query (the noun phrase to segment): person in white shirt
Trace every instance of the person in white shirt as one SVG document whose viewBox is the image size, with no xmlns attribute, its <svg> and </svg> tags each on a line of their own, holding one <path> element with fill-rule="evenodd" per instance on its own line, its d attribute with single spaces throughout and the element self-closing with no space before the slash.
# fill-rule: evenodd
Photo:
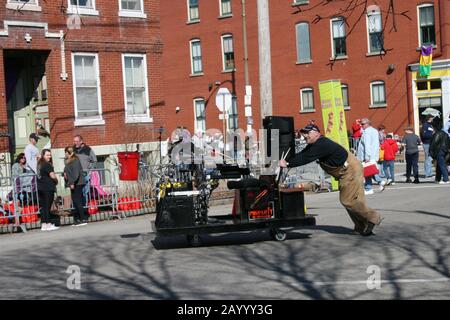
<svg viewBox="0 0 450 320">
<path fill-rule="evenodd" d="M 35 175 L 37 172 L 37 163 L 40 157 L 39 149 L 36 146 L 37 142 L 39 139 L 38 135 L 35 133 L 31 133 L 29 137 L 29 139 L 30 143 L 26 146 L 24 151 L 26 160 L 27 169 L 30 169 Z"/>
</svg>

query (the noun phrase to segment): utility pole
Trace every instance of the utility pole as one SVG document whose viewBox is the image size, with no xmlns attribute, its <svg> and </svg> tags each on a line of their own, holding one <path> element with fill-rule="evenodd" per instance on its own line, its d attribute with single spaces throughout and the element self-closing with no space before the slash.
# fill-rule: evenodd
<svg viewBox="0 0 450 320">
<path fill-rule="evenodd" d="M 248 53 L 247 36 L 246 13 L 246 0 L 241 0 L 242 6 L 242 15 L 243 37 L 244 59 L 244 64 L 245 86 L 245 115 L 247 119 L 247 133 L 251 135 L 252 133 L 252 129 L 253 121 L 252 117 L 251 98 L 251 92 L 249 80 L 248 61 Z"/>
<path fill-rule="evenodd" d="M 258 24 L 258 35 L 259 57 L 259 69 L 260 91 L 261 117 L 261 123 L 263 118 L 273 114 L 272 103 L 272 86 L 271 63 L 270 27 L 269 14 L 269 0 L 257 0 Z"/>
</svg>

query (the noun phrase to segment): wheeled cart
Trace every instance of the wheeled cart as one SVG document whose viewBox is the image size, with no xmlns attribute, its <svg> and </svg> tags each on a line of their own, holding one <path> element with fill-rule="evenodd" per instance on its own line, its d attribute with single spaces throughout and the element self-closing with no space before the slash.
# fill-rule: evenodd
<svg viewBox="0 0 450 320">
<path fill-rule="evenodd" d="M 156 232 L 156 236 L 164 236 L 185 235 L 189 244 L 193 246 L 201 245 L 200 235 L 205 234 L 225 233 L 256 230 L 257 229 L 269 229 L 273 240 L 282 241 L 286 240 L 286 233 L 281 229 L 316 225 L 315 215 L 306 214 L 303 189 L 280 189 L 266 185 L 262 186 L 254 183 L 235 188 L 233 212 L 227 215 L 213 216 L 206 216 L 199 220 L 196 214 L 196 199 L 198 195 L 194 192 L 179 193 L 173 196 L 166 197 L 158 210 L 156 219 L 153 223 L 153 228 Z"/>
</svg>

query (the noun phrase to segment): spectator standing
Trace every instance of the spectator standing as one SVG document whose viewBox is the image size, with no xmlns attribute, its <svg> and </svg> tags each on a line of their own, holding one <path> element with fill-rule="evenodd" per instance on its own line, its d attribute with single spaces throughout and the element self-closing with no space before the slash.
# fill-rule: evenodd
<svg viewBox="0 0 450 320">
<path fill-rule="evenodd" d="M 379 175 L 381 178 L 385 178 L 386 175 L 384 171 L 384 150 L 380 149 L 380 156 L 378 164 L 379 164 L 380 171 Z M 385 128 L 385 127 L 382 123 L 378 128 L 379 140 L 380 146 L 383 144 L 386 139 Z"/>
<path fill-rule="evenodd" d="M 64 172 L 65 186 L 70 188 L 71 196 L 74 208 L 74 226 L 82 226 L 87 224 L 87 217 L 83 205 L 83 188 L 85 183 L 83 171 L 80 161 L 77 156 L 73 147 L 66 147 L 65 150 L 66 166 L 65 164 Z"/>
<path fill-rule="evenodd" d="M 447 121 L 444 124 L 443 129 L 448 135 L 450 139 L 450 112 L 447 117 Z"/>
<path fill-rule="evenodd" d="M 11 172 L 12 177 L 17 199 L 15 200 L 20 200 L 23 206 L 27 204 L 30 199 L 30 195 L 35 189 L 35 178 L 30 170 L 27 168 L 25 154 L 23 153 L 19 153 L 12 167 Z"/>
<path fill-rule="evenodd" d="M 52 223 L 50 221 L 51 208 L 54 200 L 54 196 L 58 180 L 54 172 L 54 168 L 51 161 L 52 159 L 51 151 L 47 149 L 42 149 L 41 157 L 37 165 L 38 179 L 38 192 L 40 209 L 41 219 L 41 231 L 51 231 L 59 229 L 59 227 L 57 227 Z"/>
<path fill-rule="evenodd" d="M 381 146 L 381 148 L 384 152 L 384 171 L 387 179 L 386 184 L 389 185 L 395 185 L 395 169 L 394 171 L 396 153 L 398 152 L 398 147 L 397 143 L 393 138 L 391 134 L 388 134 L 385 140 Z"/>
<path fill-rule="evenodd" d="M 361 124 L 361 119 L 356 119 L 354 123 L 352 125 L 352 135 L 353 145 L 352 147 L 356 150 L 358 146 L 359 141 L 362 135 L 363 130 Z"/>
<path fill-rule="evenodd" d="M 85 144 L 83 139 L 81 135 L 75 135 L 73 139 L 74 145 L 74 150 L 81 164 L 84 174 L 83 202 L 84 207 L 88 202 L 88 198 L 90 187 L 90 174 L 89 170 L 91 170 L 95 168 L 97 162 L 97 158 L 95 153 L 92 148 Z"/>
<path fill-rule="evenodd" d="M 364 118 L 360 121 L 363 129 L 363 133 L 359 142 L 357 152 L 357 158 L 363 162 L 367 162 L 371 161 L 378 162 L 379 158 L 380 145 L 379 140 L 379 135 L 377 130 L 371 126 L 371 122 L 368 118 Z M 382 181 L 378 174 L 377 174 L 372 177 L 365 177 L 365 194 L 368 195 L 374 193 L 372 186 L 372 178 L 379 183 L 379 191 L 382 192 L 385 187 L 385 181 Z"/>
<path fill-rule="evenodd" d="M 449 152 L 450 147 L 450 143 L 449 138 L 444 129 L 443 129 L 436 132 L 433 136 L 431 140 L 430 147 L 430 154 L 433 159 L 436 160 L 436 173 L 435 182 L 442 184 L 449 184 L 448 171 L 445 159 Z"/>
<path fill-rule="evenodd" d="M 405 128 L 405 135 L 402 142 L 405 148 L 406 170 L 406 176 L 407 178 L 405 182 L 410 183 L 412 182 L 417 184 L 421 182 L 419 181 L 418 166 L 418 161 L 419 151 L 418 147 L 421 143 L 420 139 L 413 131 L 412 127 L 409 126 Z M 414 181 L 411 181 L 411 169 L 414 176 Z"/>
<path fill-rule="evenodd" d="M 36 146 L 37 143 L 39 139 L 38 135 L 35 133 L 31 133 L 29 136 L 29 144 L 25 147 L 24 152 L 26 160 L 27 168 L 31 170 L 33 174 L 37 174 L 37 163 L 40 157 L 39 153 L 39 149 Z"/>
<path fill-rule="evenodd" d="M 423 123 L 421 131 L 421 135 L 420 135 L 423 146 L 424 154 L 424 166 L 425 178 L 433 177 L 432 172 L 432 159 L 429 152 L 431 139 L 435 132 L 435 129 L 432 124 L 433 122 L 434 117 L 432 115 L 428 115 L 425 122 Z"/>
</svg>

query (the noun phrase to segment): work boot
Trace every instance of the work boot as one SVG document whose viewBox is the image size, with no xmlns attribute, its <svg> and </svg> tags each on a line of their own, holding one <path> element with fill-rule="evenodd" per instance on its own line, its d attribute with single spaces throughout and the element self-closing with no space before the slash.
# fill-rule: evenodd
<svg viewBox="0 0 450 320">
<path fill-rule="evenodd" d="M 409 178 L 407 178 L 405 182 L 406 183 L 412 183 L 412 180 Z"/>
<path fill-rule="evenodd" d="M 367 222 L 367 223 L 363 231 L 362 231 L 359 233 L 363 236 L 369 236 L 376 235 L 373 233 L 373 229 L 375 226 L 376 225 L 370 222 Z"/>
<path fill-rule="evenodd" d="M 418 178 L 415 178 L 413 182 L 415 184 L 419 184 L 420 182 Z"/>
</svg>

